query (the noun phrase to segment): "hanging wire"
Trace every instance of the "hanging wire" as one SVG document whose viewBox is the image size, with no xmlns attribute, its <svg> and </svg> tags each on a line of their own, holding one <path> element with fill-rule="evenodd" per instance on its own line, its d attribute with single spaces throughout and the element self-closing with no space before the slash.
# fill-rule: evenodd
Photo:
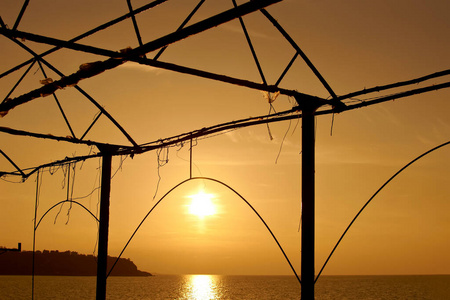
<svg viewBox="0 0 450 300">
<path fill-rule="evenodd" d="M 420 159 L 436 150 L 449 144 L 450 144 L 450 140 L 446 142 L 441 144 L 423 153 L 414 159 L 404 166 L 387 180 L 369 199 L 363 206 L 360 210 L 352 220 L 345 230 L 332 250 L 318 274 L 314 282 L 317 282 L 320 276 L 331 257 L 350 228 L 363 211 L 379 192 L 388 184 L 398 175 L 411 165 Z"/>
<path fill-rule="evenodd" d="M 98 220 L 99 216 L 99 210 L 101 198 L 101 190 L 100 188 L 98 189 L 97 198 L 96 212 L 95 216 L 97 217 Z M 100 173 L 102 169 L 101 163 L 101 159 L 100 157 L 98 161 L 97 176 L 98 182 L 98 186 L 101 187 L 101 177 Z M 99 239 L 99 227 L 100 223 L 98 221 L 97 225 L 97 229 L 96 240 L 94 246 L 93 253 L 94 257 L 96 252 Z"/>
<path fill-rule="evenodd" d="M 161 179 L 160 170 L 160 168 L 166 165 L 169 161 L 169 147 L 165 147 L 157 149 L 156 153 L 157 159 L 157 171 L 158 179 L 156 188 L 155 193 L 153 197 L 153 199 L 154 201 L 156 197 L 158 192 Z M 164 150 L 166 150 L 165 158 L 163 159 L 161 159 L 161 155 Z"/>
<path fill-rule="evenodd" d="M 333 130 L 335 115 L 335 113 L 332 113 L 332 119 L 331 123 L 330 136 L 334 135 L 333 134 Z"/>
<path fill-rule="evenodd" d="M 66 200 L 69 200 L 70 198 L 70 167 L 71 163 L 67 164 L 69 165 L 62 166 L 64 167 L 62 168 L 64 176 L 63 183 L 64 184 L 62 188 L 64 189 L 65 185 L 67 189 L 66 196 Z M 59 210 L 55 217 L 54 222 L 55 225 L 57 220 L 57 219 L 62 210 L 63 206 L 64 205 L 61 205 Z M 66 178 L 67 180 L 67 187 L 66 184 Z"/>
<path fill-rule="evenodd" d="M 122 171 L 122 167 L 124 162 L 129 156 L 127 155 L 123 156 L 122 154 L 120 157 L 120 162 L 118 167 L 111 177 L 111 179 L 115 177 L 116 174 L 120 171 Z"/>
<path fill-rule="evenodd" d="M 195 167 L 199 174 L 202 175 L 202 173 L 199 167 L 191 158 L 187 159 L 184 158 L 179 155 L 180 150 L 184 147 L 184 142 L 180 142 L 179 145 L 181 146 L 177 149 L 176 150 L 176 154 L 177 158 L 178 158 L 189 163 L 190 163 L 190 174 L 193 174 L 193 168 L 191 167 Z M 190 139 L 190 144 L 189 152 L 196 146 L 198 145 L 198 139 L 200 138 L 196 138 L 194 139 Z M 191 154 L 190 152 L 190 156 L 191 156 Z"/>
<path fill-rule="evenodd" d="M 281 153 L 284 142 L 289 131 L 291 126 L 291 120 L 289 120 L 289 125 L 287 129 L 281 142 L 280 146 L 275 162 L 275 164 L 277 164 L 279 157 Z"/>
<path fill-rule="evenodd" d="M 67 200 L 69 203 L 69 208 L 67 212 L 67 220 L 65 224 L 67 225 L 69 222 L 71 209 L 72 209 L 74 186 L 75 182 L 76 168 L 76 163 L 74 163 L 69 165 L 69 168 L 72 167 L 72 172 L 73 174 L 71 182 L 71 188 L 68 184 L 68 189 L 70 188 L 70 199 L 68 196 Z"/>
<path fill-rule="evenodd" d="M 192 166 L 193 162 L 192 155 L 193 150 L 192 143 L 192 139 L 190 139 L 190 146 L 189 150 L 190 154 L 190 177 L 188 178 L 192 178 Z"/>
</svg>

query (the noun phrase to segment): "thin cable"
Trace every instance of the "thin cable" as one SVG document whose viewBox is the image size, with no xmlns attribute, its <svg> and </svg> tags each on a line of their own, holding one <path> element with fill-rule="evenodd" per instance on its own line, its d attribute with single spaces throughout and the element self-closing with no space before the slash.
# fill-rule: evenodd
<svg viewBox="0 0 450 300">
<path fill-rule="evenodd" d="M 125 155 L 125 158 L 123 158 L 122 154 L 120 158 L 120 163 L 118 167 L 114 173 L 111 177 L 112 180 L 118 172 L 120 170 L 121 172 L 123 164 L 126 159 L 128 158 L 128 155 Z"/>
<path fill-rule="evenodd" d="M 66 166 L 67 170 L 68 171 L 64 171 L 65 169 L 66 168 L 62 168 L 64 176 L 64 178 L 63 182 L 65 183 L 66 180 L 65 180 L 67 177 L 67 185 L 66 200 L 69 200 L 70 190 L 70 169 L 71 163 L 70 163 Z M 57 219 L 62 210 L 63 205 L 61 205 L 59 210 L 55 217 L 54 222 L 55 225 L 57 220 Z M 65 186 L 64 184 L 63 189 Z"/>
<path fill-rule="evenodd" d="M 289 120 L 289 125 L 285 133 L 280 145 L 279 151 L 276 158 L 275 163 L 276 165 L 277 163 L 277 162 L 282 150 L 283 144 L 290 129 L 291 125 L 291 120 Z"/>
<path fill-rule="evenodd" d="M 96 212 L 95 216 L 97 217 L 98 220 L 99 212 L 100 203 L 101 195 L 101 190 L 100 188 L 98 189 L 97 198 Z M 98 170 L 97 174 L 98 182 L 98 186 L 101 187 L 101 177 L 100 173 L 102 169 L 101 162 L 101 158 L 99 158 L 98 162 L 98 166 L 97 170 Z M 95 257 L 95 252 L 98 248 L 97 247 L 99 240 L 99 227 L 100 223 L 98 221 L 97 224 L 97 230 L 96 239 L 93 250 L 93 254 Z"/>
<path fill-rule="evenodd" d="M 332 113 L 332 119 L 330 132 L 330 136 L 332 136 L 333 132 L 334 122 L 335 117 L 335 113 Z"/>
<path fill-rule="evenodd" d="M 182 157 L 179 155 L 179 151 L 184 147 L 184 143 L 182 141 L 180 144 L 180 148 L 176 150 L 176 154 L 177 158 L 178 158 L 189 163 L 190 163 L 190 159 L 186 159 Z M 202 173 L 200 169 L 197 164 L 193 161 L 192 162 L 192 166 L 195 167 L 199 174 L 202 175 Z M 194 144 L 191 146 L 192 148 L 196 146 L 197 146 L 198 142 L 198 138 L 195 139 L 195 144 Z M 192 169 L 193 171 L 193 168 Z M 193 175 L 193 172 L 192 173 Z"/>
<path fill-rule="evenodd" d="M 73 166 L 69 164 L 69 168 L 72 166 L 72 172 L 73 174 L 71 182 L 72 182 L 71 189 L 68 185 L 68 189 L 70 188 L 70 194 L 70 198 L 67 199 L 69 202 L 70 203 L 69 208 L 67 212 L 67 217 L 66 226 L 69 222 L 71 209 L 72 209 L 72 202 L 74 189 L 76 170 L 76 163 L 74 163 Z"/>
<path fill-rule="evenodd" d="M 336 244 L 322 267 L 315 280 L 316 283 L 322 272 L 327 264 L 329 260 L 340 243 L 345 235 L 358 217 L 362 212 L 379 192 L 390 182 L 398 175 L 407 168 L 415 162 L 434 151 L 440 148 L 449 144 L 450 144 L 450 141 L 448 141 L 435 147 L 425 152 L 414 159 L 407 164 L 398 171 L 385 182 L 370 198 L 364 205 L 356 215 L 345 230 Z"/>
<path fill-rule="evenodd" d="M 160 183 L 162 178 L 161 177 L 160 172 L 160 168 L 168 163 L 169 159 L 168 160 L 169 151 L 169 147 L 164 147 L 166 148 L 160 148 L 156 151 L 157 159 L 157 171 L 158 179 L 156 189 L 153 198 L 154 201 L 156 197 L 158 192 Z M 166 158 L 162 160 L 160 157 L 161 154 L 164 149 L 168 150 L 167 151 L 166 154 Z"/>
<path fill-rule="evenodd" d="M 31 299 L 33 300 L 34 298 L 35 277 L 35 256 L 36 236 L 37 211 L 39 199 L 40 189 L 40 179 L 39 181 L 40 176 L 40 172 L 38 169 L 36 183 L 35 205 L 34 223 L 33 232 L 33 245 L 32 266 L 32 289 L 31 294 L 32 292 Z"/>
<path fill-rule="evenodd" d="M 281 245 L 278 241 L 268 225 L 267 224 L 262 217 L 250 203 L 246 199 L 230 186 L 219 180 L 207 177 L 194 177 L 185 180 L 176 185 L 160 198 L 158 201 L 150 210 L 139 224 L 129 239 L 119 255 L 112 266 L 107 275 L 108 278 L 109 276 L 122 255 L 133 238 L 141 226 L 150 214 L 164 198 L 177 188 L 187 182 L 198 179 L 203 180 L 209 180 L 220 184 L 224 186 L 233 192 L 243 200 L 252 210 L 256 214 L 260 220 L 265 226 L 278 246 L 280 250 L 283 254 L 291 269 L 295 275 L 300 285 L 301 285 L 301 281 L 289 259 L 283 249 Z"/>
<path fill-rule="evenodd" d="M 189 150 L 190 154 L 190 177 L 188 178 L 192 178 L 192 166 L 193 162 L 192 155 L 193 150 L 192 143 L 192 138 L 190 141 L 190 146 Z"/>
</svg>

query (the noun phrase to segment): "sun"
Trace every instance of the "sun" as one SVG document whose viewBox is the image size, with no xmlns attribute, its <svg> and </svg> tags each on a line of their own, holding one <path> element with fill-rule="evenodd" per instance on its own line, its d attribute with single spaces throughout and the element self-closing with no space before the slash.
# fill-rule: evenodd
<svg viewBox="0 0 450 300">
<path fill-rule="evenodd" d="M 201 190 L 196 194 L 188 196 L 188 197 L 192 199 L 190 204 L 188 205 L 189 213 L 197 216 L 201 218 L 205 217 L 206 216 L 210 216 L 216 214 L 216 208 L 212 200 L 214 198 L 215 198 L 214 194 L 208 194 Z"/>
</svg>

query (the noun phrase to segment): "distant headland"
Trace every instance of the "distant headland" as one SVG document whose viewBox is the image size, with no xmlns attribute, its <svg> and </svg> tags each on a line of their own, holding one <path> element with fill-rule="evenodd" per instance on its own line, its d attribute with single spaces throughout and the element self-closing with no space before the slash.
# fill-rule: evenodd
<svg viewBox="0 0 450 300">
<path fill-rule="evenodd" d="M 34 275 L 62 276 L 96 276 L 97 270 L 97 257 L 90 255 L 86 255 L 71 251 L 62 252 L 45 250 L 35 252 L 35 262 Z M 0 275 L 32 275 L 32 267 L 33 251 L 2 252 L 2 248 L 0 248 Z M 147 272 L 138 270 L 136 265 L 129 259 L 120 258 L 110 275 L 113 276 L 152 276 L 152 274 Z M 117 258 L 108 256 L 107 264 L 109 270 Z"/>
</svg>

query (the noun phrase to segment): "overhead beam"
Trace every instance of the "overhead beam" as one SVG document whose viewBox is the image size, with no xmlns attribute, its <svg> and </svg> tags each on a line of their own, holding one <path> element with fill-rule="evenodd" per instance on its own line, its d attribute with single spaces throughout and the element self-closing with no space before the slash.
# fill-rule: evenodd
<svg viewBox="0 0 450 300">
<path fill-rule="evenodd" d="M 75 144 L 81 144 L 89 146 L 105 147 L 128 148 L 132 149 L 136 147 L 129 146 L 119 145 L 114 145 L 106 143 L 102 143 L 88 140 L 83 140 L 70 137 L 57 136 L 49 134 L 45 134 L 37 133 L 21 130 L 0 126 L 0 132 L 18 136 L 26 136 L 44 139 L 48 139 L 56 141 L 62 141 L 69 142 Z"/>
<path fill-rule="evenodd" d="M 413 79 L 385 85 L 373 87 L 354 92 L 344 95 L 338 96 L 338 100 L 343 100 L 359 96 L 376 92 L 380 92 L 382 91 L 391 89 L 419 83 L 428 80 L 446 76 L 450 75 L 450 69 L 440 71 Z"/>
<path fill-rule="evenodd" d="M 112 69 L 122 64 L 126 61 L 140 56 L 191 36 L 232 20 L 239 17 L 255 11 L 274 3 L 279 2 L 283 0 L 260 0 L 258 1 L 251 1 L 229 10 L 204 20 L 155 40 L 147 43 L 140 47 L 134 49 L 122 54 L 123 59 L 114 58 L 89 64 L 85 64 L 84 68 L 80 69 L 75 73 L 47 85 L 41 88 L 28 93 L 0 104 L 0 114 L 6 114 L 10 109 L 40 97 L 52 94 L 57 90 L 64 87 L 76 85 L 80 80 L 92 77 L 101 73 L 107 70 Z"/>
<path fill-rule="evenodd" d="M 137 153 L 142 153 L 182 143 L 188 140 L 229 130 L 262 124 L 294 119 L 302 118 L 302 114 L 298 113 L 302 108 L 298 106 L 290 110 L 267 116 L 267 115 L 255 117 L 224 123 L 194 131 L 152 142 L 142 144 L 137 147 L 135 147 L 107 144 L 103 144 L 106 147 L 116 147 L 116 151 L 111 152 L 115 155 L 133 155 Z M 360 108 L 387 101 L 397 99 L 444 88 L 450 88 L 450 81 L 439 85 L 434 85 L 414 90 L 378 98 L 379 99 L 346 106 L 345 111 Z M 0 175 L 22 176 L 25 180 L 27 178 L 39 169 L 49 167 L 54 165 L 70 163 L 76 161 L 81 161 L 102 156 L 99 153 L 91 155 L 65 158 L 65 159 L 41 165 L 37 167 L 22 169 L 22 173 L 0 171 Z M 102 144 L 88 141 L 76 140 L 67 138 L 28 132 L 4 127 L 0 127 L 0 132 L 3 132 L 16 135 L 26 135 L 38 138 L 43 138 L 90 145 L 91 143 L 102 147 Z M 315 112 L 315 116 L 335 113 L 334 109 L 328 109 Z M 26 170 L 32 170 L 24 175 L 23 175 Z M 306 103 L 314 103 L 309 101 Z"/>
</svg>

